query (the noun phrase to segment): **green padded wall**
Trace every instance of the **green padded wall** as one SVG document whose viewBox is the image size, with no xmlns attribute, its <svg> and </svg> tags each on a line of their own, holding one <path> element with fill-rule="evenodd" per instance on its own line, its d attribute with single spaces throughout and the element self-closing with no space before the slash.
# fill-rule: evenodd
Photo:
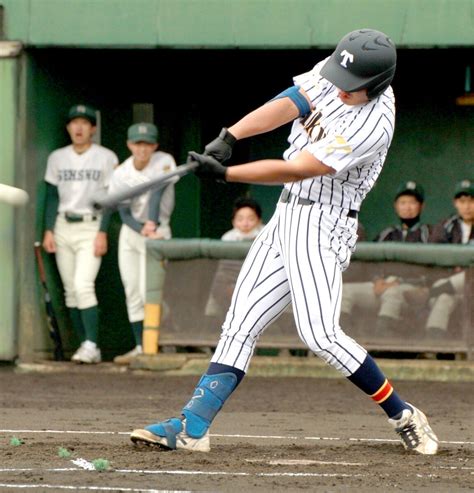
<svg viewBox="0 0 474 493">
<path fill-rule="evenodd" d="M 357 28 L 369 26 L 387 32 L 398 45 L 406 47 L 460 46 L 472 44 L 473 35 L 471 22 L 472 2 L 468 0 L 221 0 L 2 0 L 6 13 L 6 34 L 11 39 L 18 39 L 35 46 L 144 47 L 193 47 L 197 46 L 227 48 L 238 47 L 252 48 L 263 47 L 281 48 L 324 47 L 333 46 L 343 34 Z"/>
</svg>

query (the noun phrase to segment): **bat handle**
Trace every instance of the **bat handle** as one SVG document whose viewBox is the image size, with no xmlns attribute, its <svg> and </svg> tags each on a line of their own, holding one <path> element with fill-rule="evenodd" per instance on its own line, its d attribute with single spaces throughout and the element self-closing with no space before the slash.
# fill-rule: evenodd
<svg viewBox="0 0 474 493">
<path fill-rule="evenodd" d="M 34 244 L 34 246 L 35 254 L 37 262 L 39 274 L 41 282 L 44 283 L 46 282 L 46 278 L 43 260 L 42 255 L 41 244 L 37 240 Z"/>
</svg>

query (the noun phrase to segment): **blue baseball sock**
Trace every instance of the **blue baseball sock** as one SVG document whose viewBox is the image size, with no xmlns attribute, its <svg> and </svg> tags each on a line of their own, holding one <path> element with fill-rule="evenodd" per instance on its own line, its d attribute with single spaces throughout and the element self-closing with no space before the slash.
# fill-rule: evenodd
<svg viewBox="0 0 474 493">
<path fill-rule="evenodd" d="M 411 409 L 409 405 L 399 397 L 388 380 L 382 372 L 371 356 L 368 353 L 367 356 L 362 364 L 348 379 L 372 398 L 385 412 L 390 419 L 400 414 L 405 409 Z"/>
</svg>

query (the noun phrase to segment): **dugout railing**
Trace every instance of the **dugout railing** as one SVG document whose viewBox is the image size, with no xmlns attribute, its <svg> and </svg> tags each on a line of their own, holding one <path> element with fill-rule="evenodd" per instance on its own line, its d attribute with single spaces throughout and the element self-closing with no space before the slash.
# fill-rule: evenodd
<svg viewBox="0 0 474 493">
<path fill-rule="evenodd" d="M 343 274 L 344 281 L 341 324 L 344 330 L 369 350 L 415 353 L 449 353 L 472 359 L 474 355 L 474 319 L 472 298 L 474 290 L 474 246 L 420 245 L 393 243 L 372 243 L 360 242 L 353 255 L 350 267 Z M 157 347 L 215 347 L 239 270 L 250 246 L 248 242 L 225 242 L 207 239 L 176 239 L 168 241 L 148 240 L 147 245 L 147 280 L 145 334 L 146 352 L 154 352 Z M 257 344 L 258 348 L 307 349 L 296 332 L 291 306 L 263 334 Z M 375 293 L 375 282 L 378 278 L 382 280 L 382 292 Z M 389 315 L 397 314 L 397 319 L 386 319 L 387 305 Z M 444 326 L 439 331 L 427 323 Z"/>
</svg>

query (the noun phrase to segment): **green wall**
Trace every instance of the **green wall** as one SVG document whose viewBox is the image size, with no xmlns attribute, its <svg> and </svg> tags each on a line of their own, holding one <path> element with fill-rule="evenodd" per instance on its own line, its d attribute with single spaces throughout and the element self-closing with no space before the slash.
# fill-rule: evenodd
<svg viewBox="0 0 474 493">
<path fill-rule="evenodd" d="M 16 355 L 15 339 L 17 294 L 18 274 L 17 264 L 18 259 L 15 253 L 15 218 L 17 213 L 12 206 L 0 202 L 0 290 L 1 294 L 0 299 L 0 359 L 10 359 Z M 15 123 L 16 109 L 17 59 L 0 59 L 0 155 L 1 159 L 0 174 L 0 183 L 15 185 Z M 13 258 L 17 262 L 12 262 Z"/>
<path fill-rule="evenodd" d="M 400 47 L 453 46 L 471 45 L 473 38 L 472 14 L 473 0 L 80 0 L 2 0 L 6 13 L 6 31 L 8 39 L 19 39 L 32 46 L 147 47 L 246 47 L 299 48 L 312 46 L 325 47 L 334 46 L 342 35 L 356 28 L 369 26 L 387 32 Z"/>
</svg>

